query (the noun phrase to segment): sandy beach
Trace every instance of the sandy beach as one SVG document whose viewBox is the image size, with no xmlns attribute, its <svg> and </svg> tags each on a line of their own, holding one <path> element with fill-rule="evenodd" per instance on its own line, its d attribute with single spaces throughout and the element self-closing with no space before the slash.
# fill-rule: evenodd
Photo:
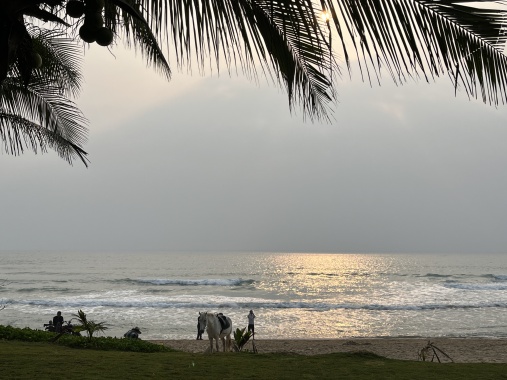
<svg viewBox="0 0 507 380">
<path fill-rule="evenodd" d="M 457 363 L 507 363 L 507 339 L 465 338 L 379 338 L 372 339 L 366 338 L 355 338 L 353 339 L 277 340 L 268 340 L 256 339 L 255 342 L 258 353 L 292 353 L 306 355 L 314 355 L 338 352 L 349 352 L 368 351 L 387 358 L 406 360 L 419 360 L 418 354 L 430 341 L 453 359 Z M 163 340 L 151 341 L 182 351 L 196 353 L 204 353 L 209 346 L 209 341 L 205 339 L 201 341 L 193 340 Z M 451 362 L 444 355 L 438 354 L 443 362 Z M 251 350 L 253 345 L 249 342 L 245 348 Z"/>
</svg>

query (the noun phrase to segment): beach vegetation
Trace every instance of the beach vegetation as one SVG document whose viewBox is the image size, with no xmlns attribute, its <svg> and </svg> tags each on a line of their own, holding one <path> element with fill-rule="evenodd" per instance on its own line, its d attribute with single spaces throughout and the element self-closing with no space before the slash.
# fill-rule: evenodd
<svg viewBox="0 0 507 380">
<path fill-rule="evenodd" d="M 74 330 L 78 332 L 85 331 L 88 336 L 88 340 L 91 341 L 94 333 L 103 332 L 109 328 L 105 322 L 97 322 L 88 319 L 85 313 L 80 309 L 77 313 L 72 315 L 77 319 L 79 324 L 74 327 Z"/>
<path fill-rule="evenodd" d="M 52 332 L 27 328 L 18 328 L 10 326 L 6 326 L 0 325 L 0 340 L 7 341 L 33 342 L 44 343 L 50 343 L 56 346 L 66 347 L 80 349 L 107 350 L 112 351 L 126 351 L 150 353 L 157 352 L 173 351 L 162 345 L 156 344 L 138 339 L 137 340 L 112 337 L 96 337 L 92 340 L 86 337 L 78 336 L 67 334 L 62 334 L 57 341 L 55 339 L 59 334 Z"/>
<path fill-rule="evenodd" d="M 419 359 L 423 361 L 429 361 L 433 362 L 436 359 L 440 363 L 442 362 L 441 357 L 453 363 L 453 359 L 446 353 L 441 349 L 436 346 L 430 341 L 428 341 L 427 345 L 420 350 L 418 354 Z"/>
<path fill-rule="evenodd" d="M 252 335 L 251 331 L 249 331 L 245 332 L 246 328 L 245 327 L 241 329 L 237 327 L 233 334 L 234 336 L 234 349 L 237 351 L 242 351 L 243 348 L 252 336 Z"/>
<path fill-rule="evenodd" d="M 349 73 L 358 68 L 362 79 L 379 84 L 385 72 L 398 86 L 413 78 L 430 82 L 437 77 L 449 77 L 455 91 L 459 88 L 472 98 L 480 98 L 483 102 L 495 105 L 507 102 L 507 56 L 503 53 L 507 36 L 504 31 L 505 11 L 498 6 L 502 2 L 469 0 L 452 1 L 404 0 L 381 1 L 375 0 L 274 0 L 226 1 L 110 0 L 3 0 L 0 5 L 0 86 L 13 79 L 19 80 L 27 88 L 34 83 L 41 68 L 47 67 L 46 58 L 37 48 L 36 36 L 29 32 L 34 23 L 42 24 L 47 32 L 61 29 L 72 41 L 98 44 L 109 48 L 119 41 L 141 53 L 146 62 L 169 79 L 172 73 L 167 58 L 171 53 L 179 69 L 196 63 L 201 73 L 209 61 L 211 69 L 226 67 L 229 73 L 242 70 L 249 78 L 258 79 L 258 72 L 286 91 L 290 111 L 297 106 L 311 119 L 331 121 L 337 97 L 337 78 L 340 72 L 338 56 Z M 42 140 L 24 123 L 11 121 L 8 131 L 13 137 L 5 144 L 9 153 L 23 153 L 22 146 L 35 150 Z M 81 146 L 69 138 L 71 153 L 60 154 L 69 161 L 76 155 L 86 164 Z M 50 136 L 48 122 L 53 121 L 51 113 L 40 113 L 43 138 Z M 14 115 L 22 115 L 26 110 L 20 105 Z M 0 112 L 4 112 L 5 102 L 0 98 Z M 69 137 L 59 133 L 58 138 Z M 0 127 L 0 136 L 5 133 Z"/>
</svg>

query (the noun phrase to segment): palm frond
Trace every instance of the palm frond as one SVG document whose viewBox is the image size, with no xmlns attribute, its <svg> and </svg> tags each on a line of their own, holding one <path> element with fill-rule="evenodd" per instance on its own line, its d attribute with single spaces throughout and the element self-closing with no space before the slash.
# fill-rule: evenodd
<svg viewBox="0 0 507 380">
<path fill-rule="evenodd" d="M 212 59 L 218 70 L 224 61 L 228 70 L 234 67 L 241 67 L 249 76 L 256 76 L 256 65 L 260 64 L 265 73 L 274 78 L 288 91 L 290 107 L 295 103 L 301 103 L 305 113 L 311 117 L 327 117 L 330 111 L 329 104 L 334 98 L 332 80 L 337 68 L 334 55 L 331 50 L 327 26 L 320 17 L 320 4 L 316 9 L 312 0 L 202 0 L 198 1 L 158 0 L 139 0 L 140 9 L 155 35 L 160 39 L 166 38 L 170 33 L 172 40 L 171 47 L 174 51 L 179 66 L 189 65 L 195 57 L 201 69 L 207 59 Z"/>
<path fill-rule="evenodd" d="M 88 335 L 89 340 L 91 340 L 95 332 L 103 332 L 109 328 L 105 322 L 96 322 L 88 319 L 85 313 L 80 309 L 77 314 L 72 314 L 73 317 L 76 318 L 80 325 L 77 325 L 76 328 L 77 331 L 86 331 Z"/>
<path fill-rule="evenodd" d="M 82 84 L 81 63 L 82 53 L 76 41 L 68 36 L 64 31 L 58 29 L 52 30 L 43 29 L 33 26 L 28 30 L 32 36 L 34 51 L 40 55 L 43 63 L 41 67 L 34 70 L 34 76 L 32 83 L 44 81 L 51 83 L 60 88 L 62 95 L 76 97 L 79 93 Z"/>
<path fill-rule="evenodd" d="M 41 81 L 30 85 L 29 87 L 25 87 L 15 78 L 8 78 L 2 86 L 2 95 L 0 98 L 0 108 L 6 113 L 16 114 L 33 121 L 39 123 L 42 127 L 54 132 L 77 145 L 83 144 L 86 140 L 87 129 L 86 128 L 86 120 L 80 111 L 73 102 L 60 94 L 60 88 L 49 83 Z"/>
<path fill-rule="evenodd" d="M 55 150 L 59 155 L 70 163 L 77 157 L 87 166 L 86 152 L 81 148 L 86 141 L 87 131 L 87 121 L 81 112 L 72 101 L 68 98 L 69 94 L 77 94 L 81 83 L 81 77 L 76 44 L 70 39 L 63 37 L 61 31 L 46 31 L 33 27 L 29 29 L 33 36 L 33 44 L 35 51 L 43 57 L 43 66 L 34 70 L 29 86 L 25 85 L 18 65 L 13 65 L 8 77 L 0 84 L 0 106 L 2 138 L 6 152 L 12 154 L 20 154 L 26 149 L 44 152 L 49 148 Z"/>
<path fill-rule="evenodd" d="M 249 30 L 248 34 L 243 33 L 242 37 L 246 42 L 247 50 L 251 50 L 247 36 L 252 36 L 253 45 L 265 63 L 269 59 L 275 73 L 283 82 L 288 93 L 290 106 L 294 101 L 300 101 L 304 111 L 311 116 L 326 117 L 329 112 L 329 104 L 334 100 L 333 83 L 333 73 L 337 71 L 336 61 L 331 49 L 330 35 L 327 30 L 327 26 L 320 16 L 320 8 L 315 8 L 311 2 L 278 1 L 276 5 L 271 1 L 240 1 L 243 11 L 237 17 L 241 30 Z"/>
<path fill-rule="evenodd" d="M 457 79 L 462 82 L 467 93 L 474 97 L 481 97 L 484 102 L 495 104 L 507 102 L 507 59 L 503 52 L 507 36 L 504 32 L 507 19 L 505 11 L 496 6 L 506 1 L 436 0 L 391 0 L 387 1 L 371 0 L 324 0 L 326 7 L 330 9 L 336 29 L 342 42 L 352 38 L 354 49 L 362 67 L 369 76 L 371 66 L 378 77 L 382 66 L 386 68 L 396 83 L 403 83 L 409 77 L 423 76 L 426 80 L 443 74 L 448 75 L 458 86 Z M 350 57 L 345 41 L 342 45 L 346 57 Z"/>
<path fill-rule="evenodd" d="M 86 157 L 87 153 L 81 148 L 54 132 L 42 127 L 38 124 L 16 115 L 0 112 L 0 139 L 6 152 L 13 155 L 18 155 L 23 153 L 26 147 L 36 153 L 46 153 L 48 148 L 54 150 L 61 158 L 65 159 L 68 163 L 72 164 L 75 158 L 80 158 L 86 167 L 89 163 Z"/>
<path fill-rule="evenodd" d="M 162 50 L 158 42 L 156 34 L 152 30 L 150 23 L 145 19 L 145 15 L 140 8 L 140 3 L 132 0 L 108 0 L 104 9 L 105 25 L 113 31 L 113 33 L 122 37 L 122 41 L 129 47 L 133 47 L 140 50 L 141 54 L 145 56 L 147 62 L 158 70 L 169 79 L 171 75 L 170 67 Z"/>
<path fill-rule="evenodd" d="M 42 9 L 37 6 L 33 6 L 23 10 L 23 14 L 27 16 L 33 17 L 46 22 L 53 22 L 65 26 L 70 26 L 69 24 L 59 17 L 52 13 L 51 8 L 48 10 Z M 60 1 L 56 3 L 63 3 L 63 1 Z"/>
</svg>

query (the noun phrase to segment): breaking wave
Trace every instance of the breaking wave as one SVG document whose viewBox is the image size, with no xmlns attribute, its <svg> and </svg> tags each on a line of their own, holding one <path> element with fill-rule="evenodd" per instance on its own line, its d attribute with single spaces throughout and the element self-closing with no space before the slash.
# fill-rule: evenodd
<svg viewBox="0 0 507 380">
<path fill-rule="evenodd" d="M 264 308 L 277 309 L 296 309 L 316 311 L 348 310 L 383 311 L 406 311 L 437 310 L 464 309 L 507 308 L 507 303 L 503 302 L 481 303 L 429 304 L 335 304 L 326 302 L 304 301 L 251 300 L 247 299 L 236 300 L 232 299 L 226 299 L 210 300 L 205 297 L 201 300 L 194 298 L 189 299 L 179 298 L 163 300 L 157 299 L 92 299 L 52 300 L 43 299 L 23 300 L 16 300 L 10 299 L 1 301 L 7 305 L 27 305 L 43 307 L 95 308 L 99 307 L 116 308 L 144 308 L 167 309 L 175 308 L 198 309 L 224 309 L 255 308 L 260 309 Z"/>
<path fill-rule="evenodd" d="M 126 279 L 121 281 L 127 281 L 133 283 L 147 284 L 156 285 L 165 285 L 188 286 L 241 286 L 250 285 L 254 283 L 255 281 L 251 279 L 246 279 L 236 278 L 234 279 Z"/>
</svg>

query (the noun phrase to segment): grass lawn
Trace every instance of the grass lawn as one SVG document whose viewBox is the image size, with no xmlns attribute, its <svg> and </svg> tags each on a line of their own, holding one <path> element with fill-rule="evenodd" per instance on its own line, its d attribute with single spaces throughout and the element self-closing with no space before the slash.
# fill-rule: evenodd
<svg viewBox="0 0 507 380">
<path fill-rule="evenodd" d="M 316 356 L 305 356 L 281 354 L 224 353 L 212 354 L 195 354 L 179 352 L 166 352 L 148 353 L 75 349 L 49 343 L 0 340 L 0 379 L 7 379 L 201 379 L 379 379 L 507 379 L 507 364 L 442 364 L 434 363 L 390 360 L 369 354 L 331 354 Z"/>
</svg>

